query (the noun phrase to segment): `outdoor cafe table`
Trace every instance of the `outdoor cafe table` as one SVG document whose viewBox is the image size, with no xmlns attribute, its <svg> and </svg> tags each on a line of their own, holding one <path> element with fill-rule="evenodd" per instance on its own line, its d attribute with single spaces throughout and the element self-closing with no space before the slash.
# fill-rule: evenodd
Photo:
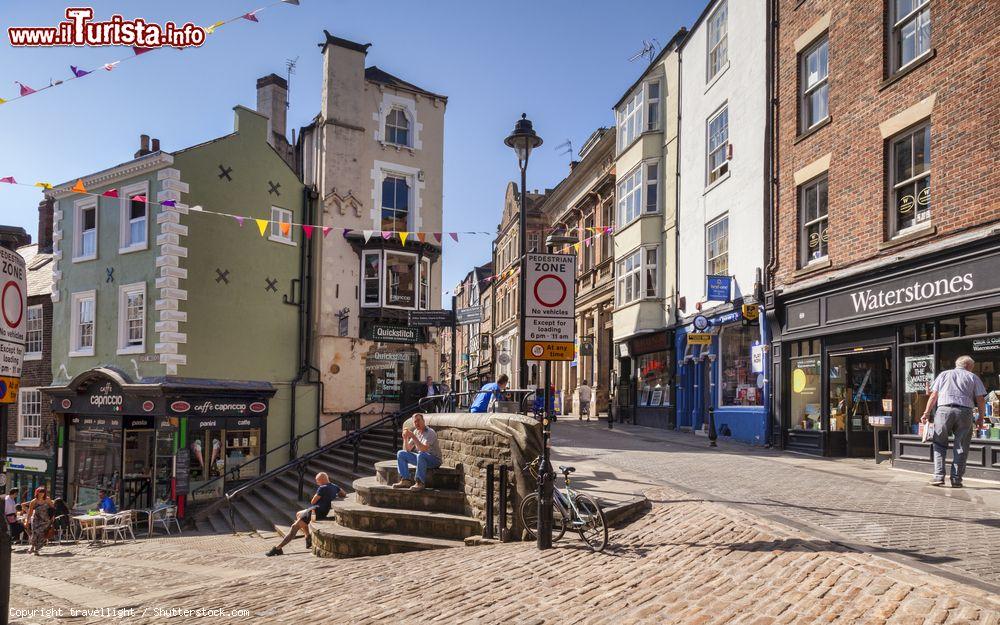
<svg viewBox="0 0 1000 625">
<path fill-rule="evenodd" d="M 81 528 L 82 532 L 90 534 L 90 544 L 94 544 L 98 543 L 97 533 L 99 528 L 107 523 L 114 515 L 103 513 L 97 514 L 85 514 L 73 516 L 72 519 L 78 522 Z"/>
</svg>

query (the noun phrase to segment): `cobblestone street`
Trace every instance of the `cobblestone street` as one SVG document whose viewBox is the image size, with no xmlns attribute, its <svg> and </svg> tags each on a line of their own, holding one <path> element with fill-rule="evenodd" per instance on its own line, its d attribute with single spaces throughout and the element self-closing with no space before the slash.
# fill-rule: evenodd
<svg viewBox="0 0 1000 625">
<path fill-rule="evenodd" d="M 271 542 L 242 536 L 183 535 L 91 549 L 83 545 L 51 546 L 42 558 L 14 554 L 13 623 L 113 623 L 288 622 L 292 619 L 328 623 L 383 623 L 418 618 L 422 622 L 509 623 L 744 623 L 759 625 L 794 623 L 1000 623 L 1000 600 L 994 594 L 850 548 L 811 532 L 798 531 L 747 508 L 708 501 L 671 487 L 651 486 L 648 478 L 603 464 L 620 482 L 633 482 L 654 502 L 651 511 L 630 525 L 612 532 L 611 545 L 604 554 L 592 554 L 570 533 L 551 551 L 541 554 L 530 544 L 511 544 L 346 560 L 315 559 L 297 540 L 284 557 L 266 558 L 261 554 Z M 708 470 L 692 461 L 701 454 L 681 448 L 649 456 L 663 462 L 685 461 L 691 474 Z M 627 435 L 560 423 L 563 443 L 574 428 L 576 443 L 591 435 L 616 442 Z M 742 462 L 769 462 L 739 455 L 729 462 L 730 484 L 756 483 Z M 608 462 L 635 462 L 648 451 L 624 451 L 604 456 Z M 582 488 L 603 470 L 600 463 L 590 462 L 576 483 Z M 103 613 L 69 616 L 70 608 L 106 609 Z M 845 502 L 864 496 L 844 492 Z M 572 456 L 573 450 L 562 448 L 559 457 Z M 62 615 L 43 612 L 62 608 Z M 108 608 L 126 610 L 112 615 Z"/>
</svg>

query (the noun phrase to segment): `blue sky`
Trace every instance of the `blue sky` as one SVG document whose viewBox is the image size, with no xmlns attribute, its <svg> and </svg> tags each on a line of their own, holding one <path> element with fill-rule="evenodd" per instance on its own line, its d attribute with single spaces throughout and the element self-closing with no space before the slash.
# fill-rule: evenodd
<svg viewBox="0 0 1000 625">
<path fill-rule="evenodd" d="M 568 172 L 568 158 L 554 149 L 569 138 L 577 149 L 595 128 L 614 123 L 610 108 L 644 68 L 644 61 L 628 62 L 646 38 L 666 43 L 679 27 L 692 25 L 706 0 L 658 0 L 606 2 L 591 0 L 414 1 L 301 0 L 301 6 L 280 5 L 259 13 L 260 24 L 238 21 L 218 31 L 201 49 L 159 51 L 40 94 L 0 106 L 0 177 L 12 175 L 22 182 L 41 179 L 57 183 L 131 159 L 142 132 L 161 139 L 163 150 L 178 149 L 231 132 L 233 105 L 256 106 L 255 79 L 273 71 L 283 75 L 286 59 L 299 57 L 291 86 L 290 129 L 306 124 L 320 109 L 322 30 L 359 42 L 373 42 L 367 61 L 431 91 L 449 96 L 445 133 L 444 221 L 446 230 L 494 230 L 501 211 L 505 184 L 519 175 L 513 153 L 501 143 L 523 111 L 546 142 L 533 156 L 527 177 L 529 189 L 555 186 Z M 269 4 L 271 0 L 92 1 L 73 4 L 43 0 L 7 0 L 0 15 L 0 98 L 17 96 L 16 80 L 36 88 L 70 76 L 69 64 L 90 68 L 125 55 L 121 48 L 12 48 L 6 38 L 7 26 L 51 26 L 62 20 L 66 6 L 93 6 L 96 20 L 118 13 L 161 23 L 170 20 L 206 25 Z M 446 243 L 444 255 L 444 289 L 452 288 L 473 265 L 489 260 L 490 237 L 478 236 Z M 0 184 L 0 223 L 23 226 L 35 237 L 39 190 Z"/>
</svg>

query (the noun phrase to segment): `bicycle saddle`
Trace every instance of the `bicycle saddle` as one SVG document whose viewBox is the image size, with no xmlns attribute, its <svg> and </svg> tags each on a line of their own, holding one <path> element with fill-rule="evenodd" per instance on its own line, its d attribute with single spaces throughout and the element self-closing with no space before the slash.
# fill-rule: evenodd
<svg viewBox="0 0 1000 625">
<path fill-rule="evenodd" d="M 564 473 L 565 474 L 569 474 L 574 472 L 576 468 L 569 466 L 559 466 L 560 471 Z"/>
</svg>

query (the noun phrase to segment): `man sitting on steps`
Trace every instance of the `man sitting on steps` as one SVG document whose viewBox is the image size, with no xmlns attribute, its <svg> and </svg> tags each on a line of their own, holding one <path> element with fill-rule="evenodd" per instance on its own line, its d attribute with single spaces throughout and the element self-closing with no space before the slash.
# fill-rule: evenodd
<svg viewBox="0 0 1000 625">
<path fill-rule="evenodd" d="M 346 497 L 346 492 L 341 488 L 331 483 L 327 472 L 319 472 L 315 477 L 317 487 L 316 494 L 312 497 L 310 506 L 296 515 L 296 520 L 279 545 L 266 552 L 267 556 L 283 555 L 282 548 L 295 538 L 300 530 L 305 532 L 306 549 L 311 549 L 312 543 L 308 527 L 314 512 L 317 520 L 324 520 L 330 512 L 332 501 L 338 497 Z"/>
<path fill-rule="evenodd" d="M 397 463 L 400 480 L 391 486 L 395 488 L 408 488 L 415 491 L 424 490 L 426 483 L 426 473 L 428 468 L 436 468 L 440 466 L 442 455 L 435 431 L 431 428 L 426 426 L 423 414 L 416 412 L 413 416 L 414 432 L 405 427 L 402 435 L 403 449 L 397 452 Z M 416 468 L 416 484 L 410 478 L 409 464 L 414 464 Z"/>
</svg>

